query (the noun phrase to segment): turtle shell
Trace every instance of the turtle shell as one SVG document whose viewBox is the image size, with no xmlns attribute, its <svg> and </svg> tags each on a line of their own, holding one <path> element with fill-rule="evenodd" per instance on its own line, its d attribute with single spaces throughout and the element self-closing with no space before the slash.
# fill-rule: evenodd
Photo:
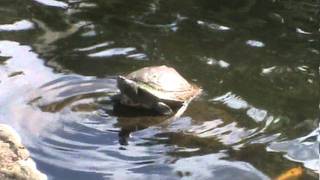
<svg viewBox="0 0 320 180">
<path fill-rule="evenodd" d="M 156 97 L 161 100 L 169 101 L 174 102 L 181 103 L 193 97 L 198 95 L 201 91 L 201 89 L 195 85 L 191 84 L 180 75 L 174 68 L 169 67 L 162 65 L 164 66 L 158 66 L 146 67 L 133 72 L 127 75 L 125 78 L 134 82 L 135 82 L 140 89 Z"/>
</svg>

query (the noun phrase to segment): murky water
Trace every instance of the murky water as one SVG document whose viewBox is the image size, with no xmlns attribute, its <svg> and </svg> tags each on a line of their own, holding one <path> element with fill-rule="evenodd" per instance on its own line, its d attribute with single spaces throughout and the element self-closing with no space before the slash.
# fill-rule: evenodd
<svg viewBox="0 0 320 180">
<path fill-rule="evenodd" d="M 66 180 L 75 179 L 205 179 L 273 179 L 289 168 L 302 166 L 304 171 L 300 179 L 318 179 L 319 167 L 319 112 L 320 82 L 319 78 L 320 50 L 320 2 L 308 0 L 300 1 L 261 1 L 249 0 L 227 1 L 191 0 L 179 1 L 149 0 L 143 1 L 103 0 L 0 0 L 0 122 L 12 125 L 23 137 L 23 141 L 30 150 L 40 169 L 52 179 Z M 173 66 L 187 79 L 204 88 L 204 94 L 194 101 L 182 117 L 165 126 L 159 125 L 166 119 L 143 111 L 121 107 L 112 102 L 112 96 L 118 93 L 115 81 L 115 75 L 124 74 L 141 67 L 162 64 Z"/>
</svg>

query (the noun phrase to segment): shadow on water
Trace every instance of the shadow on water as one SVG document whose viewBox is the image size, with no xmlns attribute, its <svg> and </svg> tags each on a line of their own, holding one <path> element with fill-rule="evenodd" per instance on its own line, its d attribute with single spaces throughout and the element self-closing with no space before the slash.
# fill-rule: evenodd
<svg viewBox="0 0 320 180">
<path fill-rule="evenodd" d="M 204 0 L 168 1 L 157 0 L 139 1 L 114 0 L 110 1 L 35 0 L 29 1 L 11 0 L 0 2 L 0 122 L 10 124 L 22 135 L 23 141 L 30 150 L 40 169 L 52 179 L 191 179 L 272 179 L 287 169 L 298 166 L 304 166 L 303 179 L 317 179 L 319 168 L 319 85 L 319 2 L 306 0 L 302 1 L 266 1 L 242 0 L 231 2 L 217 0 L 213 1 Z M 189 80 L 203 87 L 204 95 L 192 102 L 183 116 L 165 126 L 161 125 L 167 117 L 156 115 L 148 111 L 120 106 L 113 98 L 118 92 L 114 75 L 127 73 L 140 67 L 164 64 L 174 67 Z"/>
</svg>

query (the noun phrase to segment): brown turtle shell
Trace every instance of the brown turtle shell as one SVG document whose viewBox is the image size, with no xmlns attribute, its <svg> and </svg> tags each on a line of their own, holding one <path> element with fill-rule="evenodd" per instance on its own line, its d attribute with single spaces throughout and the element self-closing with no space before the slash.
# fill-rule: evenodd
<svg viewBox="0 0 320 180">
<path fill-rule="evenodd" d="M 202 90 L 195 85 L 191 84 L 178 73 L 174 68 L 169 67 L 162 65 L 164 66 L 156 66 L 146 67 L 133 72 L 129 74 L 124 78 L 126 78 L 137 83 L 138 87 L 145 91 L 162 100 L 171 101 L 181 103 L 190 99 L 200 94 Z"/>
</svg>

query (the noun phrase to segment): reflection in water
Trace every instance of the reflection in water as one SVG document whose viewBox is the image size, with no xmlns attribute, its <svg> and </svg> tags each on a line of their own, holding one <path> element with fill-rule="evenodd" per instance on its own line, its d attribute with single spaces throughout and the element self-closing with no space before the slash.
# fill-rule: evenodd
<svg viewBox="0 0 320 180">
<path fill-rule="evenodd" d="M 100 52 L 94 53 L 87 55 L 90 57 L 108 57 L 120 55 L 126 55 L 131 52 L 136 50 L 137 49 L 130 47 L 126 47 L 128 48 L 116 48 L 104 50 Z"/>
<path fill-rule="evenodd" d="M 248 103 L 245 101 L 240 98 L 242 97 L 237 97 L 236 95 L 231 93 L 232 92 L 229 92 L 224 95 L 219 97 L 217 97 L 211 100 L 211 101 L 216 102 L 221 102 L 225 104 L 229 107 L 233 109 L 246 109 L 248 107 Z"/>
<path fill-rule="evenodd" d="M 268 147 L 268 150 L 272 151 L 281 152 L 285 153 L 285 157 L 289 159 L 294 161 L 303 163 L 305 167 L 309 168 L 319 173 L 320 173 L 320 171 L 318 167 L 320 166 L 320 161 L 319 157 L 320 157 L 319 149 L 320 145 L 320 141 L 318 140 L 320 131 L 319 126 L 318 129 L 303 137 L 297 138 L 297 139 L 279 142 L 275 142 L 271 143 Z"/>
<path fill-rule="evenodd" d="M 43 22 L 39 20 L 35 19 L 33 19 L 37 24 L 39 26 L 40 30 L 43 30 L 44 32 L 42 35 L 37 38 L 38 43 L 35 43 L 35 47 L 37 51 L 43 53 L 55 50 L 57 47 L 51 44 L 53 43 L 69 36 L 77 32 L 82 26 L 86 25 L 86 23 L 85 22 L 81 22 L 74 24 L 70 24 L 70 27 L 67 29 L 63 31 L 57 31 L 53 30 L 50 28 Z"/>
<path fill-rule="evenodd" d="M 19 31 L 32 29 L 34 28 L 34 24 L 31 22 L 27 20 L 22 20 L 20 21 L 15 22 L 12 24 L 4 24 L 0 25 L 0 32 L 3 31 Z"/>
<path fill-rule="evenodd" d="M 134 114 L 138 111 L 132 111 L 133 114 L 128 113 L 129 109 L 120 109 L 113 111 L 114 106 L 110 97 L 119 91 L 115 88 L 115 79 L 99 79 L 77 76 L 65 76 L 42 85 L 37 95 L 41 95 L 32 100 L 32 107 L 40 106 L 47 119 L 52 119 L 51 121 L 54 125 L 47 125 L 36 134 L 38 138 L 29 139 L 35 135 L 30 134 L 30 129 L 26 132 L 22 131 L 28 135 L 29 140 L 27 145 L 32 150 L 36 160 L 44 162 L 49 166 L 90 173 L 98 173 L 107 176 L 112 175 L 113 178 L 134 176 L 133 177 L 146 179 L 152 177 L 159 177 L 162 173 L 169 177 L 177 177 L 187 174 L 191 177 L 196 176 L 204 170 L 208 172 L 202 175 L 207 178 L 217 175 L 222 176 L 227 170 L 237 174 L 239 178 L 249 178 L 254 179 L 258 177 L 267 178 L 247 163 L 240 163 L 230 162 L 223 160 L 214 160 L 215 164 L 207 164 L 203 168 L 199 167 L 202 171 L 197 170 L 193 171 L 184 169 L 184 166 L 179 165 L 185 160 L 179 160 L 173 166 L 166 163 L 175 160 L 170 157 L 162 156 L 158 153 L 171 152 L 171 151 L 182 152 L 195 152 L 199 150 L 186 147 L 172 146 L 172 147 L 159 143 L 152 143 L 153 139 L 160 142 L 167 139 L 166 133 L 191 132 L 190 127 L 193 127 L 191 118 L 187 117 L 180 118 L 168 125 L 167 129 L 156 125 L 164 119 L 161 117 L 154 117 L 146 111 L 146 115 L 141 117 L 142 113 Z M 243 138 L 246 134 L 241 135 L 225 134 L 227 132 L 236 133 L 242 131 L 241 128 L 233 127 L 234 123 L 220 127 L 216 127 L 224 122 L 220 121 L 215 126 L 205 125 L 205 128 L 211 127 L 214 132 L 207 137 L 215 136 L 219 138 L 227 145 L 236 142 L 227 142 L 237 140 L 236 136 Z M 185 161 L 203 164 L 197 158 L 193 157 Z M 77 108 L 82 104 L 92 107 L 89 111 Z M 200 133 L 200 127 L 193 134 L 199 134 L 199 138 L 206 138 L 205 133 Z M 164 169 L 160 171 L 145 173 L 149 168 Z M 102 109 L 110 114 L 103 114 Z M 29 114 L 35 114 L 36 111 L 32 112 L 28 111 Z M 117 114 L 118 118 L 111 114 Z M 80 157 L 81 163 L 77 163 Z M 204 161 L 210 156 L 203 158 Z M 156 137 L 162 134 L 165 136 Z M 203 130 L 208 132 L 208 128 Z M 55 114 L 59 111 L 59 115 Z M 38 121 L 40 119 L 32 119 Z M 228 166 L 228 168 L 220 168 Z"/>
<path fill-rule="evenodd" d="M 229 68 L 230 66 L 231 65 L 227 62 L 223 60 L 217 60 L 213 58 L 204 57 L 203 60 L 203 61 L 207 62 L 205 63 L 211 66 L 213 66 L 217 65 L 221 67 L 222 68 Z"/>
<path fill-rule="evenodd" d="M 246 41 L 246 44 L 253 47 L 259 47 L 260 48 L 265 46 L 266 45 L 262 42 L 254 40 L 250 40 Z"/>
<path fill-rule="evenodd" d="M 50 0 L 33 0 L 35 1 L 42 4 L 46 6 L 58 7 L 61 8 L 67 8 L 68 6 L 68 4 L 62 1 Z"/>
<path fill-rule="evenodd" d="M 219 177 L 219 179 L 223 179 L 244 180 L 242 179 L 251 180 L 265 180 L 269 179 L 269 178 L 257 170 L 249 164 L 244 162 L 234 161 L 227 161 L 222 159 L 227 156 L 222 153 L 218 154 L 214 154 L 202 156 L 198 156 L 190 158 L 181 159 L 174 163 L 174 168 L 177 173 L 184 179 L 212 179 L 212 177 Z"/>
<path fill-rule="evenodd" d="M 41 86 L 41 96 L 35 98 L 34 103 L 39 106 L 45 111 L 56 112 L 60 110 L 69 105 L 73 109 L 78 106 L 80 108 L 79 106 L 84 103 L 89 106 L 90 102 L 94 103 L 94 101 L 89 101 L 85 99 L 96 97 L 94 96 L 101 97 L 105 97 L 107 98 L 113 95 L 119 93 L 115 86 L 117 80 L 113 79 L 96 79 L 87 77 L 73 76 L 66 76 L 55 80 Z M 106 98 L 101 98 L 98 100 L 105 99 Z"/>
<path fill-rule="evenodd" d="M 1 107 L 0 112 L 0 120 L 14 125 L 14 127 L 19 129 L 23 127 L 27 127 L 31 131 L 36 134 L 45 126 L 47 126 L 53 119 L 49 117 L 46 121 L 41 120 L 48 115 L 46 114 L 48 113 L 42 112 L 27 105 L 28 101 L 38 95 L 37 87 L 41 85 L 44 82 L 60 76 L 52 73 L 52 70 L 44 66 L 42 60 L 38 58 L 37 54 L 33 53 L 29 46 L 23 46 L 16 42 L 10 41 L 0 41 L 0 56 L 8 57 L 5 64 L 1 66 L 0 72 L 1 82 L 0 101 Z M 15 72 L 22 72 L 17 76 L 7 76 Z M 26 117 L 30 117 L 30 120 L 26 121 Z M 37 123 L 37 127 L 33 125 Z"/>
<path fill-rule="evenodd" d="M 216 1 L 202 0 L 174 1 L 152 0 L 148 1 L 52 0 L 37 0 L 29 1 L 13 0 L 0 6 L 0 122 L 10 124 L 17 129 L 41 169 L 54 179 L 195 179 L 266 179 L 275 177 L 290 167 L 304 165 L 308 173 L 302 175 L 302 179 L 317 179 L 319 147 L 317 111 L 319 92 L 319 3 L 307 0 L 297 2 L 287 1 Z M 114 75 L 124 74 L 144 66 L 161 64 L 173 66 L 187 78 L 202 86 L 205 92 L 201 98 L 191 103 L 184 115 L 175 121 L 163 125 L 167 117 L 157 116 L 149 112 L 122 106 L 116 103 L 114 95 L 118 93 Z"/>
<path fill-rule="evenodd" d="M 95 49 L 111 45 L 112 44 L 113 44 L 115 43 L 111 41 L 109 42 L 105 42 L 90 46 L 90 47 L 81 48 L 77 49 L 74 50 L 78 51 L 88 51 L 95 50 Z"/>
<path fill-rule="evenodd" d="M 199 25 L 203 25 L 201 26 L 207 27 L 213 30 L 218 30 L 223 31 L 230 30 L 230 28 L 225 26 L 219 25 L 214 23 L 210 23 L 210 24 L 203 21 L 198 20 L 197 22 Z"/>
<path fill-rule="evenodd" d="M 195 134 L 200 137 L 204 138 L 209 137 L 215 137 L 217 138 L 226 145 L 230 145 L 238 143 L 242 141 L 246 138 L 251 136 L 256 130 L 257 129 L 245 130 L 247 129 L 237 127 L 237 123 L 235 122 L 229 124 L 225 124 L 221 126 L 218 125 L 223 123 L 222 122 L 221 120 L 214 120 L 212 121 L 206 122 L 202 125 L 200 126 L 192 127 L 188 132 Z M 238 144 L 235 148 L 239 148 Z"/>
</svg>

